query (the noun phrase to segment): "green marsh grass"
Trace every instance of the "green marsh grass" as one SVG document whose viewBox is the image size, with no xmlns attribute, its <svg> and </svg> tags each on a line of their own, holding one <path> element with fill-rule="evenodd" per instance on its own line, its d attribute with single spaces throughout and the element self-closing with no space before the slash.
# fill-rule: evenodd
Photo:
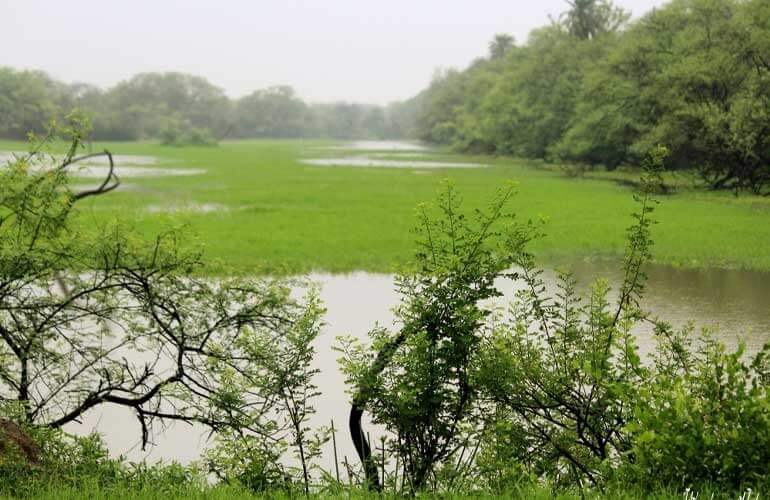
<svg viewBox="0 0 770 500">
<path fill-rule="evenodd" d="M 327 141 L 275 140 L 226 141 L 215 147 L 168 147 L 148 142 L 93 144 L 93 150 L 108 149 L 117 154 L 157 156 L 165 166 L 176 168 L 205 168 L 205 175 L 122 179 L 126 189 L 83 203 L 80 218 L 86 224 L 98 224 L 119 217 L 132 221 L 145 234 L 155 234 L 170 222 L 189 226 L 205 250 L 212 274 L 301 273 L 312 271 L 347 272 L 356 270 L 392 272 L 409 259 L 412 246 L 415 206 L 434 199 L 442 178 L 452 178 L 470 208 L 488 200 L 493 191 L 510 179 L 518 183 L 518 192 L 510 207 L 522 220 L 546 218 L 545 237 L 534 243 L 532 249 L 548 263 L 558 264 L 578 259 L 617 258 L 623 253 L 625 233 L 634 207 L 630 187 L 612 181 L 612 175 L 569 178 L 555 168 L 539 168 L 531 162 L 505 158 L 458 156 L 444 151 L 411 159 L 442 160 L 488 163 L 490 168 L 421 170 L 349 167 L 318 167 L 301 164 L 301 158 L 360 155 L 367 152 L 322 149 L 337 144 Z M 770 199 L 746 195 L 737 198 L 729 193 L 714 193 L 696 189 L 683 189 L 664 197 L 654 217 L 661 223 L 654 228 L 656 262 L 686 267 L 722 267 L 770 271 Z M 24 150 L 23 142 L 0 142 L 0 150 Z M 184 208 L 207 206 L 211 211 L 184 212 Z M 411 156 L 381 152 L 383 157 L 407 159 Z"/>
</svg>

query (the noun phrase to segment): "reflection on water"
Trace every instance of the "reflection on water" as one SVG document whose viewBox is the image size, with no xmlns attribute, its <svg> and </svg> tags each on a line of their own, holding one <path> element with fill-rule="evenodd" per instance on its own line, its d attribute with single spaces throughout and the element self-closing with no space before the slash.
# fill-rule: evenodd
<svg viewBox="0 0 770 500">
<path fill-rule="evenodd" d="M 734 346 L 739 337 L 745 338 L 749 351 L 757 351 L 770 337 L 770 274 L 727 270 L 681 270 L 660 266 L 650 266 L 646 272 L 649 276 L 648 291 L 644 306 L 675 326 L 682 326 L 691 319 L 699 327 L 715 327 L 717 336 Z M 338 335 L 354 335 L 363 338 L 376 322 L 389 327 L 394 319 L 391 310 L 397 303 L 398 297 L 393 290 L 392 276 L 363 273 L 354 273 L 347 275 L 315 275 L 310 277 L 322 285 L 322 298 L 328 311 L 323 335 L 318 340 L 316 366 L 322 370 L 316 381 L 323 394 L 316 404 L 317 412 L 312 425 L 328 425 L 333 418 L 339 431 L 337 438 L 340 459 L 346 455 L 349 461 L 355 462 L 355 453 L 347 436 L 348 399 L 345 393 L 344 381 L 336 366 L 337 353 L 332 348 Z M 173 424 L 162 434 L 155 437 L 156 446 L 143 453 L 138 446 L 139 426 L 135 418 L 123 409 L 105 408 L 89 413 L 81 425 L 70 426 L 69 430 L 83 433 L 95 429 L 104 434 L 113 454 L 126 453 L 130 459 L 175 459 L 185 462 L 196 459 L 206 443 L 206 434 L 199 428 L 183 424 Z M 572 266 L 580 289 L 585 292 L 594 278 L 605 277 L 616 290 L 622 278 L 617 266 L 607 263 L 581 262 Z M 648 351 L 652 345 L 648 331 L 640 329 L 637 333 L 642 351 Z M 509 299 L 518 285 L 513 283 L 499 282 Z M 545 280 L 552 291 L 555 285 L 555 272 L 546 272 Z M 378 429 L 366 425 L 376 440 Z M 323 465 L 331 468 L 332 462 Z"/>
</svg>

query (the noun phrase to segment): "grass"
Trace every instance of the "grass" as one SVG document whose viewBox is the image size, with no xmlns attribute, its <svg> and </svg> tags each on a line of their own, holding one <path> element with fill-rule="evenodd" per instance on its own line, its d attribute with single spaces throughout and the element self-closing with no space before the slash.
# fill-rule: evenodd
<svg viewBox="0 0 770 500">
<path fill-rule="evenodd" d="M 302 493 L 296 492 L 290 493 L 279 490 L 263 493 L 254 493 L 242 488 L 220 485 L 203 489 L 196 487 L 180 487 L 172 485 L 158 484 L 132 488 L 99 486 L 97 482 L 85 482 L 79 485 L 65 485 L 57 484 L 34 488 L 23 496 L 40 500 L 95 500 L 100 499 L 123 500 L 226 500 L 234 499 L 255 500 L 267 499 L 286 500 L 305 497 Z M 482 499 L 489 500 L 500 498 L 520 500 L 581 500 L 592 499 L 623 500 L 678 500 L 685 498 L 683 494 L 664 490 L 650 492 L 646 491 L 620 488 L 601 492 L 589 490 L 579 490 L 557 493 L 546 487 L 534 486 L 527 486 L 503 495 L 472 491 L 465 493 L 419 494 L 412 498 L 422 499 L 439 498 L 446 500 Z M 375 495 L 358 487 L 351 490 L 345 489 L 337 492 L 315 493 L 306 498 L 317 500 L 335 499 L 344 500 L 361 500 L 373 498 L 390 499 L 401 499 L 409 497 L 392 493 Z M 738 495 L 716 494 L 713 498 L 736 498 Z M 0 499 L 9 499 L 14 497 L 1 495 Z M 711 494 L 704 491 L 704 498 L 709 498 Z"/>
<path fill-rule="evenodd" d="M 401 169 L 306 166 L 297 161 L 302 158 L 346 154 L 318 148 L 331 143 L 318 141 L 227 141 L 218 147 L 165 147 L 149 142 L 96 144 L 94 150 L 107 148 L 116 154 L 154 155 L 176 168 L 206 168 L 206 175 L 123 179 L 131 188 L 85 202 L 81 208 L 81 222 L 92 225 L 117 217 L 129 218 L 145 235 L 155 234 L 171 221 L 188 225 L 204 246 L 212 273 L 301 273 L 311 271 L 346 272 L 356 270 L 391 272 L 411 257 L 415 206 L 434 199 L 442 178 L 451 178 L 462 192 L 467 207 L 481 207 L 506 180 L 518 181 L 520 191 L 510 206 L 521 220 L 547 218 L 546 236 L 532 246 L 544 261 L 555 264 L 589 258 L 615 258 L 623 254 L 626 228 L 635 208 L 630 188 L 613 181 L 613 176 L 568 178 L 556 169 L 539 168 L 526 161 L 504 158 L 455 156 L 442 151 L 435 158 L 488 163 L 491 168 L 434 170 L 419 172 Z M 663 197 L 655 216 L 661 223 L 654 228 L 656 262 L 687 267 L 723 267 L 770 271 L 770 199 L 688 189 Z M 225 209 L 207 213 L 178 212 L 166 214 L 148 211 L 148 207 L 183 206 L 207 204 Z M 20 150 L 26 146 L 17 142 L 0 142 L 0 150 Z"/>
</svg>

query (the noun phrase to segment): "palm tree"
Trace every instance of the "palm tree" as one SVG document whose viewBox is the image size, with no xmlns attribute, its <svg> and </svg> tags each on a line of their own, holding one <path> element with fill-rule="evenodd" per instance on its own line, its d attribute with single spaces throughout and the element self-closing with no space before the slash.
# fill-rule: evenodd
<svg viewBox="0 0 770 500">
<path fill-rule="evenodd" d="M 493 39 L 489 44 L 489 57 L 494 60 L 503 58 L 515 44 L 515 39 L 511 35 L 505 34 L 496 34 Z"/>
<path fill-rule="evenodd" d="M 630 17 L 630 13 L 619 7 L 614 6 L 610 0 L 565 0 L 571 9 L 561 15 L 562 24 L 567 28 L 568 32 L 577 38 L 587 40 L 596 38 L 599 34 L 615 31 L 624 25 Z"/>
</svg>

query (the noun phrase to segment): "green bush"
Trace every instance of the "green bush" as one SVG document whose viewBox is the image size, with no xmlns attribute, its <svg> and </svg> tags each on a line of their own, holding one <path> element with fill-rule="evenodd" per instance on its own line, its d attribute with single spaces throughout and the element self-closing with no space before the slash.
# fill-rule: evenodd
<svg viewBox="0 0 770 500">
<path fill-rule="evenodd" d="M 700 345 L 676 373 L 658 372 L 642 387 L 636 400 L 635 419 L 628 426 L 633 445 L 626 471 L 635 480 L 643 484 L 657 484 L 682 488 L 706 484 L 730 491 L 751 487 L 767 488 L 770 483 L 767 466 L 770 461 L 770 393 L 768 385 L 770 344 L 749 361 L 742 346 L 731 353 L 721 343 L 705 335 Z"/>
</svg>

